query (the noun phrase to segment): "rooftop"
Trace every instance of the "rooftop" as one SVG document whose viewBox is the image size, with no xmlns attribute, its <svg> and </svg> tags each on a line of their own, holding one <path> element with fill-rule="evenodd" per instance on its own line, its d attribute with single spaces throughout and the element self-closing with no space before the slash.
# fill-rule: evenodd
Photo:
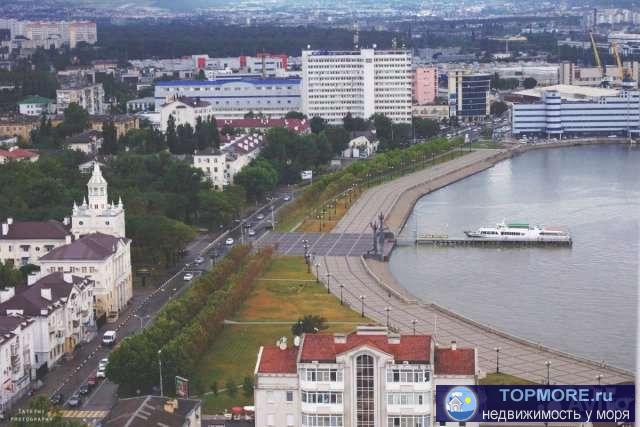
<svg viewBox="0 0 640 427">
<path fill-rule="evenodd" d="M 7 233 L 0 233 L 0 240 L 7 240 L 52 239 L 64 240 L 70 234 L 66 227 L 61 223 L 55 220 L 39 221 L 15 221 L 9 219 L 3 224 L 7 224 L 8 228 Z"/>
<path fill-rule="evenodd" d="M 233 78 L 229 77 L 224 79 L 212 80 L 182 80 L 160 81 L 156 83 L 156 86 L 216 86 L 240 82 L 243 83 L 247 83 L 256 85 L 275 84 L 300 84 L 301 79 L 297 77 L 285 77 L 281 78 L 273 77 L 266 78 L 258 77 L 243 77 Z"/>
<path fill-rule="evenodd" d="M 102 260 L 107 258 L 116 252 L 118 243 L 128 243 L 130 239 L 116 237 L 101 233 L 94 233 L 83 236 L 71 243 L 54 249 L 40 258 L 41 261 L 60 260 Z"/>
<path fill-rule="evenodd" d="M 617 96 L 621 92 L 617 89 L 601 88 L 597 87 L 559 84 L 560 85 L 544 86 L 514 92 L 514 95 L 526 96 L 529 97 L 542 98 L 544 92 L 549 91 L 557 91 L 563 99 L 573 98 L 574 99 L 599 97 L 602 96 Z"/>
<path fill-rule="evenodd" d="M 475 350 L 471 348 L 458 348 L 448 347 L 446 348 L 436 348 L 434 357 L 435 373 L 437 375 L 475 375 Z"/>
<path fill-rule="evenodd" d="M 297 365 L 296 361 L 297 357 L 297 348 L 295 347 L 288 348 L 283 350 L 276 346 L 264 346 L 258 362 L 258 373 L 297 373 Z"/>
<path fill-rule="evenodd" d="M 217 119 L 216 122 L 219 129 L 221 129 L 225 126 L 229 126 L 235 128 L 242 128 L 267 129 L 277 127 L 285 128 L 298 133 L 303 133 L 310 130 L 309 121 L 305 119 L 291 119 L 251 118 L 245 118 L 243 119 Z"/>
<path fill-rule="evenodd" d="M 25 98 L 18 102 L 19 105 L 32 104 L 50 104 L 54 102 L 50 99 L 35 95 L 37 96 L 29 96 Z"/>
<path fill-rule="evenodd" d="M 39 155 L 35 150 L 23 149 L 16 147 L 11 147 L 9 150 L 0 149 L 0 157 L 11 159 L 24 159 L 31 158 L 39 156 Z"/>
<path fill-rule="evenodd" d="M 173 406 L 169 406 L 172 399 L 158 396 L 142 396 L 132 398 L 120 399 L 102 422 L 102 426 L 107 427 L 119 427 L 123 426 L 132 427 L 154 426 L 163 427 L 181 427 L 185 424 L 185 420 L 190 413 L 201 405 L 201 401 L 193 399 L 175 399 L 178 405 Z"/>
</svg>

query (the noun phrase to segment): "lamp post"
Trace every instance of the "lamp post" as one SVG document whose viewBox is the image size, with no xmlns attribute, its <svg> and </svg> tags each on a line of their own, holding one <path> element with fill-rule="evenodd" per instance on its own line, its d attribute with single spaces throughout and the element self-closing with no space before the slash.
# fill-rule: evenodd
<svg viewBox="0 0 640 427">
<path fill-rule="evenodd" d="M 328 272 L 326 273 L 327 281 L 327 293 L 330 293 L 330 273 Z"/>
<path fill-rule="evenodd" d="M 344 285 L 342 284 L 340 284 L 340 304 L 343 305 L 343 291 Z"/>
<path fill-rule="evenodd" d="M 364 318 L 364 303 L 365 297 L 364 295 L 360 295 L 361 305 L 361 317 Z"/>
<path fill-rule="evenodd" d="M 162 366 L 161 357 L 162 351 L 160 348 L 158 351 L 159 375 L 160 383 L 160 396 L 163 397 L 163 383 L 162 370 Z"/>
<path fill-rule="evenodd" d="M 603 376 L 600 374 L 599 373 L 596 377 L 597 381 L 597 384 L 600 385 L 601 385 L 601 381 Z"/>
<path fill-rule="evenodd" d="M 546 362 L 545 360 L 545 364 L 547 368 L 547 376 L 546 381 L 547 385 L 550 385 L 550 370 L 551 362 L 547 360 Z"/>
<path fill-rule="evenodd" d="M 388 329 L 390 326 L 390 314 L 391 308 L 387 306 L 386 308 L 385 306 L 386 318 L 386 325 Z"/>
<path fill-rule="evenodd" d="M 144 326 L 143 323 L 144 318 L 148 318 L 150 316 L 148 315 L 144 316 L 140 316 L 136 314 L 133 314 L 133 317 L 135 317 L 139 319 L 140 321 L 140 329 L 142 330 Z"/>
<path fill-rule="evenodd" d="M 416 335 L 416 326 L 417 320 L 413 319 L 415 320 L 412 320 L 413 334 L 414 335 Z"/>
<path fill-rule="evenodd" d="M 499 368 L 499 353 L 501 349 L 500 347 L 495 347 L 494 349 L 496 353 L 496 373 L 498 374 L 500 373 Z"/>
<path fill-rule="evenodd" d="M 319 268 L 320 264 L 318 261 L 315 265 L 316 269 L 316 283 L 319 283 Z"/>
<path fill-rule="evenodd" d="M 309 253 L 308 255 L 307 266 L 307 272 L 310 273 L 311 273 L 311 265 L 314 259 L 314 255 L 313 253 Z"/>
</svg>

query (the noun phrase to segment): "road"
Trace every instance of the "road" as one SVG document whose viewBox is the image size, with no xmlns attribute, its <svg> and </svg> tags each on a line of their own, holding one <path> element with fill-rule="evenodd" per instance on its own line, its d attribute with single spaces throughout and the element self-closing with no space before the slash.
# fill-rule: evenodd
<svg viewBox="0 0 640 427">
<path fill-rule="evenodd" d="M 117 322 L 104 325 L 92 342 L 82 345 L 76 352 L 73 359 L 52 368 L 44 379 L 44 384 L 36 394 L 50 397 L 56 394 L 62 394 L 64 403 L 63 407 L 65 416 L 81 420 L 89 425 L 94 424 L 105 415 L 105 411 L 109 411 L 117 399 L 117 385 L 107 380 L 102 380 L 84 397 L 80 408 L 69 408 L 68 401 L 73 394 L 78 392 L 81 385 L 86 384 L 89 378 L 95 375 L 100 359 L 107 358 L 112 349 L 104 347 L 100 344 L 102 334 L 107 330 L 117 330 L 118 341 L 137 333 L 149 324 L 166 303 L 186 290 L 193 281 L 186 281 L 182 278 L 185 272 L 193 272 L 196 276 L 209 270 L 236 244 L 252 241 L 258 239 L 271 228 L 272 212 L 276 212 L 282 205 L 289 202 L 284 196 L 292 196 L 294 192 L 283 189 L 268 203 L 259 207 L 249 215 L 236 221 L 236 225 L 218 234 L 205 233 L 199 235 L 187 245 L 185 253 L 180 265 L 174 267 L 170 272 L 170 276 L 157 287 L 135 288 L 132 300 L 120 316 Z M 12 409 L 26 408 L 29 400 L 24 398 Z M 228 236 L 234 239 L 233 244 L 224 244 Z M 205 261 L 196 265 L 195 260 L 201 255 Z M 249 236 L 249 229 L 255 230 L 255 236 Z"/>
</svg>

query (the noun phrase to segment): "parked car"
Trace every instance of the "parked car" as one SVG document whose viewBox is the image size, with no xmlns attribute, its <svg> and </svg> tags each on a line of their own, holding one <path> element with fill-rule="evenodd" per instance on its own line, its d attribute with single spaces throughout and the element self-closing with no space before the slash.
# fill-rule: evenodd
<svg viewBox="0 0 640 427">
<path fill-rule="evenodd" d="M 64 397 L 62 393 L 57 393 L 50 397 L 50 403 L 53 405 L 59 405 L 63 403 L 64 399 Z"/>
<path fill-rule="evenodd" d="M 104 358 L 99 361 L 99 367 L 106 367 L 106 366 L 108 363 L 108 358 Z"/>
<path fill-rule="evenodd" d="M 96 373 L 96 378 L 102 379 L 106 378 L 106 366 L 102 367 L 99 367 Z"/>
<path fill-rule="evenodd" d="M 116 331 L 112 330 L 108 330 L 103 334 L 102 341 L 102 345 L 105 346 L 113 346 L 115 343 L 117 338 L 116 337 Z"/>
<path fill-rule="evenodd" d="M 70 398 L 67 403 L 67 406 L 74 408 L 79 407 L 81 404 L 81 397 L 78 393 L 74 393 Z"/>
<path fill-rule="evenodd" d="M 90 390 L 91 390 L 91 386 L 88 385 L 88 383 L 84 383 L 86 384 L 81 385 L 79 389 L 79 394 L 81 395 L 85 395 L 89 394 Z"/>
<path fill-rule="evenodd" d="M 190 272 L 188 272 L 183 275 L 183 280 L 186 281 L 190 281 L 194 278 L 194 274 Z"/>
<path fill-rule="evenodd" d="M 249 229 L 248 231 L 248 235 L 250 236 L 254 236 L 256 235 L 256 231 L 253 229 Z"/>
<path fill-rule="evenodd" d="M 260 213 L 259 213 L 256 218 L 259 220 L 263 220 L 265 218 L 264 214 Z"/>
<path fill-rule="evenodd" d="M 234 239 L 230 237 L 226 239 L 225 242 L 226 245 L 230 246 L 234 244 Z"/>
<path fill-rule="evenodd" d="M 203 257 L 201 256 L 197 256 L 199 257 L 195 258 L 194 262 L 199 265 L 200 264 L 201 264 L 205 261 Z"/>
<path fill-rule="evenodd" d="M 290 201 L 291 199 L 292 198 L 288 195 L 285 195 L 283 199 L 285 201 Z"/>
</svg>

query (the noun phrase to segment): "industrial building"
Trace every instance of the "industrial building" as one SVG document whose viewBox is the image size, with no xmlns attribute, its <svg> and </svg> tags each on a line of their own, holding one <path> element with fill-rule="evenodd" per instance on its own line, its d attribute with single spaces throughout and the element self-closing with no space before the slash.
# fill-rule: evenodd
<svg viewBox="0 0 640 427">
<path fill-rule="evenodd" d="M 612 91 L 612 94 L 602 95 L 597 92 L 607 90 L 594 88 L 593 96 L 573 97 L 564 96 L 559 90 L 547 90 L 543 92 L 541 100 L 533 103 L 514 104 L 512 110 L 512 132 L 514 136 L 527 135 L 541 135 L 549 137 L 561 138 L 567 136 L 638 135 L 640 131 L 640 95 L 638 91 Z"/>
<path fill-rule="evenodd" d="M 331 124 L 340 124 L 347 113 L 351 113 L 354 117 L 369 118 L 372 114 L 380 113 L 385 115 L 395 122 L 410 122 L 412 107 L 412 56 L 410 51 L 405 49 L 389 50 L 376 50 L 374 45 L 374 49 L 363 49 L 351 51 L 306 50 L 302 52 L 302 111 L 310 117 L 318 116 L 323 118 Z"/>
</svg>

